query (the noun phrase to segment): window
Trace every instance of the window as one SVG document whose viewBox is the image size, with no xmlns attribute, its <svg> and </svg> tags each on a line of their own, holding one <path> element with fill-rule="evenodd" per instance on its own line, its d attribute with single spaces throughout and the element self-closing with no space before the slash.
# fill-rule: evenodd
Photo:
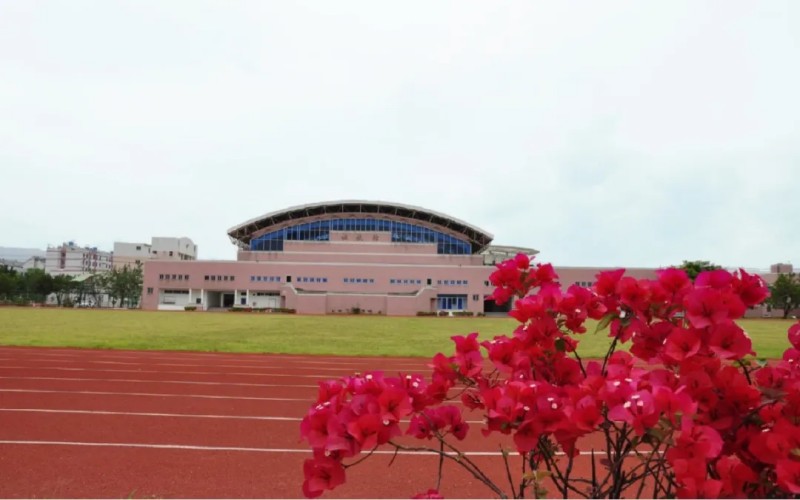
<svg viewBox="0 0 800 500">
<path fill-rule="evenodd" d="M 432 280 L 431 278 L 427 278 L 427 284 L 428 286 L 432 285 Z"/>
<path fill-rule="evenodd" d="M 286 276 L 286 281 L 287 283 L 291 283 L 292 279 L 293 278 L 289 275 Z"/>
<path fill-rule="evenodd" d="M 212 275 L 211 277 L 211 281 L 216 281 L 216 276 Z"/>
<path fill-rule="evenodd" d="M 199 304 L 197 305 L 201 304 L 201 298 L 197 297 L 199 298 L 196 298 L 196 304 Z"/>
<path fill-rule="evenodd" d="M 205 275 L 204 277 L 204 281 L 209 281 L 210 278 L 209 275 Z"/>
<path fill-rule="evenodd" d="M 173 256 L 173 251 L 169 251 L 169 255 L 170 257 Z"/>
<path fill-rule="evenodd" d="M 479 299 L 479 295 L 477 294 L 473 294 L 472 296 L 472 300 L 474 301 L 478 301 Z"/>
<path fill-rule="evenodd" d="M 489 284 L 490 284 L 488 280 L 487 280 L 485 281 L 484 282 L 484 286 L 489 286 Z"/>
<path fill-rule="evenodd" d="M 327 283 L 327 278 L 322 278 L 322 282 L 324 283 Z"/>
<path fill-rule="evenodd" d="M 187 274 L 188 275 L 184 275 L 184 280 L 188 280 L 187 281 L 189 280 L 189 275 Z"/>
<path fill-rule="evenodd" d="M 235 281 L 235 276 L 231 275 L 233 276 L 230 276 L 230 281 Z"/>
<path fill-rule="evenodd" d="M 148 287 L 147 290 L 147 295 L 152 295 L 153 293 L 153 289 L 152 287 Z"/>
<path fill-rule="evenodd" d="M 164 275 L 163 274 L 159 274 L 159 280 L 163 280 L 164 279 Z"/>
<path fill-rule="evenodd" d="M 183 279 L 183 275 L 179 275 L 177 276 L 179 281 L 182 281 Z"/>
<path fill-rule="evenodd" d="M 139 245 L 137 245 L 136 248 L 136 250 L 141 250 L 141 246 Z"/>
<path fill-rule="evenodd" d="M 226 275 L 222 278 L 224 278 L 224 281 L 228 281 L 229 280 L 229 276 Z"/>
<path fill-rule="evenodd" d="M 441 310 L 463 310 L 466 308 L 467 296 L 465 295 L 437 295 L 437 308 Z"/>
<path fill-rule="evenodd" d="M 250 251 L 283 251 L 284 241 L 330 241 L 330 231 L 381 232 L 390 233 L 392 242 L 401 243 L 435 244 L 439 254 L 472 254 L 471 245 L 466 241 L 438 231 L 407 222 L 361 218 L 336 219 L 310 222 L 276 230 L 253 239 L 250 243 Z M 359 241 L 364 239 L 362 235 L 356 234 L 355 239 Z M 376 235 L 372 239 L 377 240 Z"/>
</svg>

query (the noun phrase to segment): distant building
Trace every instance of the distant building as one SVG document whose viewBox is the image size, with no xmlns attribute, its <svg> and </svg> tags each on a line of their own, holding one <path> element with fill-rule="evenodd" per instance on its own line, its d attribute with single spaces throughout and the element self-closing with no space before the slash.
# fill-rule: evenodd
<svg viewBox="0 0 800 500">
<path fill-rule="evenodd" d="M 186 305 L 203 310 L 237 307 L 290 308 L 306 314 L 334 314 L 356 312 L 369 314 L 412 315 L 419 313 L 469 311 L 475 313 L 507 311 L 511 304 L 497 306 L 489 297 L 493 289 L 488 279 L 496 263 L 520 253 L 532 256 L 539 252 L 530 248 L 492 245 L 493 236 L 480 228 L 450 216 L 420 207 L 394 203 L 363 201 L 334 201 L 298 206 L 270 213 L 245 222 L 229 230 L 228 235 L 239 248 L 236 261 L 196 261 L 186 262 L 150 260 L 144 268 L 143 309 L 183 310 Z M 601 268 L 555 268 L 565 285 L 576 283 L 589 286 Z M 630 274 L 644 278 L 655 278 L 655 269 L 633 269 Z"/>
<path fill-rule="evenodd" d="M 82 273 L 101 272 L 110 270 L 112 268 L 113 256 L 112 252 L 99 250 L 95 247 L 82 247 L 77 245 L 73 242 L 68 242 L 58 246 L 48 246 L 45 259 L 45 270 L 48 274 L 55 275 L 77 275 Z"/>
<path fill-rule="evenodd" d="M 150 243 L 136 243 L 114 242 L 114 267 L 119 268 L 126 265 L 131 266 L 142 265 L 148 261 L 155 260 L 178 261 L 191 261 L 197 259 L 197 245 L 188 237 L 152 237 Z"/>
</svg>

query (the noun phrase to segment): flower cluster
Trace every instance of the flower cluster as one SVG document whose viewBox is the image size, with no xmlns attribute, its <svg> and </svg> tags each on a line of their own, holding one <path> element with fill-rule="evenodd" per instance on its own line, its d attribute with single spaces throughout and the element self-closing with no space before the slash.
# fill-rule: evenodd
<svg viewBox="0 0 800 500">
<path fill-rule="evenodd" d="M 309 499 L 318 496 L 326 489 L 332 489 L 344 482 L 346 465 L 344 461 L 389 442 L 402 434 L 401 421 L 413 414 L 405 433 L 421 439 L 451 435 L 460 440 L 466 436 L 468 425 L 463 419 L 460 410 L 452 405 L 434 406 L 442 403 L 450 384 L 428 383 L 419 375 L 402 375 L 398 377 L 385 377 L 382 372 L 376 371 L 339 380 L 320 382 L 317 401 L 301 422 L 301 435 L 311 446 L 315 457 L 305 461 L 303 492 Z"/>
<path fill-rule="evenodd" d="M 515 300 L 510 315 L 520 323 L 512 334 L 480 342 L 477 333 L 453 337 L 456 352 L 450 357 L 440 353 L 433 358 L 430 381 L 414 374 L 391 378 L 375 373 L 320 384 L 319 399 L 302 422 L 302 434 L 314 450 L 314 458 L 306 461 L 304 493 L 313 497 L 344 482 L 344 460 L 384 444 L 401 448 L 392 438 L 403 433 L 424 440 L 463 439 L 469 430 L 456 406 L 444 404 L 457 387 L 464 407 L 484 414 L 483 434 L 508 434 L 525 464 L 532 470 L 546 469 L 558 492 L 593 497 L 619 497 L 625 489 L 649 483 L 653 496 L 705 497 L 786 496 L 800 492 L 800 322 L 789 329 L 790 347 L 778 363 L 756 363 L 750 337 L 735 321 L 768 297 L 768 289 L 761 278 L 741 270 L 735 273 L 719 270 L 701 273 L 693 283 L 681 269 L 662 269 L 654 280 L 626 277 L 623 270 L 599 273 L 593 289 L 575 286 L 563 290 L 551 265 L 532 264 L 527 256 L 521 255 L 500 264 L 491 277 L 496 302 Z M 602 435 L 605 472 L 592 478 L 569 478 L 582 438 Z M 609 350 L 602 360 L 583 361 L 577 351 L 588 320 L 597 321 L 597 331 L 609 329 Z M 523 496 L 526 488 L 537 488 L 531 475 L 522 477 L 512 496 Z M 554 459 L 557 450 L 569 458 L 565 468 Z M 401 418 L 410 421 L 402 430 Z"/>
</svg>

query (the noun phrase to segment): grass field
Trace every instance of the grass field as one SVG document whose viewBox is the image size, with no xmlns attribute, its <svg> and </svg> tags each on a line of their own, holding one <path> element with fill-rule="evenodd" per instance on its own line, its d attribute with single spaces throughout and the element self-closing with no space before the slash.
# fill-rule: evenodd
<svg viewBox="0 0 800 500">
<path fill-rule="evenodd" d="M 39 308 L 5 308 L 0 308 L 0 345 L 72 347 L 115 349 L 166 350 L 380 356 L 431 356 L 438 352 L 451 353 L 454 348 L 449 336 L 479 331 L 481 339 L 490 339 L 496 335 L 511 333 L 517 322 L 503 318 L 454 318 L 359 316 L 309 316 L 227 313 L 122 311 Z M 752 338 L 759 357 L 778 358 L 788 346 L 786 332 L 793 321 L 755 319 L 739 322 Z M 589 325 L 589 332 L 581 337 L 580 354 L 586 358 L 602 356 L 607 350 L 609 340 L 605 333 L 593 335 L 594 325 Z"/>
</svg>

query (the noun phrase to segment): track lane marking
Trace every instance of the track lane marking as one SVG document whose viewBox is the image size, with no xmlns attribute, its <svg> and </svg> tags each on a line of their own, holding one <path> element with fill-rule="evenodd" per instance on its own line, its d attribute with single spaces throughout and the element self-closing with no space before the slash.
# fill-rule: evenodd
<svg viewBox="0 0 800 500">
<path fill-rule="evenodd" d="M 256 387 L 279 388 L 283 387 L 290 388 L 318 388 L 318 385 L 295 385 L 271 384 L 228 382 L 185 381 L 166 380 L 126 379 L 89 378 L 71 377 L 48 377 L 26 376 L 0 376 L 0 379 L 19 380 L 48 380 L 71 381 L 117 382 L 124 383 L 158 383 L 177 384 L 200 385 L 223 386 L 237 386 Z"/>
<path fill-rule="evenodd" d="M 176 394 L 164 393 L 139 393 L 121 392 L 99 391 L 76 391 L 56 390 L 34 389 L 18 389 L 0 388 L 0 392 L 15 393 L 34 393 L 57 394 L 75 394 L 98 395 L 138 396 L 153 397 L 179 397 L 188 398 L 211 399 L 251 400 L 268 401 L 307 402 L 310 406 L 313 402 L 308 399 L 292 398 L 281 398 L 259 397 L 238 396 L 206 395 Z"/>
<path fill-rule="evenodd" d="M 216 357 L 255 359 L 260 356 L 276 359 L 295 360 L 313 363 L 334 364 L 358 364 L 366 362 L 396 361 L 403 364 L 413 365 L 418 362 L 425 363 L 430 361 L 429 357 L 391 357 L 370 355 L 364 356 L 346 356 L 319 354 L 315 355 L 275 353 L 202 352 L 192 351 L 164 351 L 142 350 L 134 351 L 109 349 L 41 347 L 35 348 L 23 347 L 0 346 L 0 352 L 11 354 L 18 353 L 29 353 L 38 355 L 83 357 L 87 355 L 123 359 L 156 358 L 160 357 L 164 359 L 171 358 L 177 359 L 195 357 L 201 359 Z"/>
<path fill-rule="evenodd" d="M 4 369 L 35 370 L 81 371 L 96 372 L 129 373 L 175 374 L 210 375 L 230 375 L 254 377 L 257 376 L 265 377 L 304 378 L 312 378 L 318 380 L 338 379 L 342 377 L 334 377 L 329 374 L 325 375 L 319 374 L 304 374 L 268 373 L 240 372 L 222 372 L 186 371 L 139 370 L 112 369 L 90 368 L 56 367 L 5 366 L 0 366 L 0 370 Z"/>
<path fill-rule="evenodd" d="M 54 413 L 77 414 L 129 416 L 165 417 L 188 418 L 232 419 L 256 420 L 279 421 L 302 421 L 302 418 L 296 417 L 254 416 L 220 415 L 169 413 L 135 412 L 123 412 L 99 410 L 85 410 L 53 409 L 25 408 L 0 408 L 0 412 L 39 413 Z M 480 425 L 484 424 L 484 421 L 466 420 L 465 423 Z M 410 423 L 409 419 L 402 419 L 400 423 Z"/>
<path fill-rule="evenodd" d="M 168 444 L 122 443 L 93 442 L 57 441 L 13 440 L 0 440 L 0 445 L 40 445 L 86 447 L 108 447 L 131 448 L 166 449 L 187 450 L 255 452 L 262 453 L 288 453 L 311 454 L 313 450 L 307 449 L 273 448 L 235 447 Z M 391 455 L 423 455 L 438 456 L 438 451 L 408 451 L 376 450 L 372 452 L 365 450 L 360 454 Z M 502 452 L 473 451 L 475 452 L 461 452 L 466 456 L 503 456 Z M 580 451 L 580 456 L 591 456 L 592 452 L 588 451 Z M 456 452 L 444 452 L 449 455 L 456 456 Z M 564 455 L 564 452 L 555 452 L 556 455 Z"/>
<path fill-rule="evenodd" d="M 98 410 L 77 410 L 55 409 L 15 408 L 0 408 L 0 412 L 27 413 L 44 413 L 67 414 L 109 415 L 114 416 L 134 416 L 157 417 L 194 418 L 219 419 L 261 420 L 268 421 L 284 421 L 299 422 L 303 418 L 293 417 L 255 416 L 219 415 L 195 414 L 151 413 L 153 412 L 122 412 Z"/>
<path fill-rule="evenodd" d="M 42 353 L 35 355 L 58 359 L 63 362 L 93 363 L 100 364 L 143 365 L 170 366 L 207 366 L 208 363 L 200 363 L 201 359 L 195 360 L 182 360 L 185 361 L 196 361 L 191 363 L 159 363 L 149 359 L 132 357 L 115 359 L 127 359 L 131 360 L 142 359 L 142 361 L 117 361 L 89 359 L 85 356 L 74 356 Z M 340 370 L 346 368 L 362 368 L 369 364 L 368 362 L 360 363 L 353 362 L 339 363 L 334 363 L 323 361 L 314 361 L 298 360 L 281 367 L 292 367 L 300 364 L 327 365 L 327 367 L 316 367 L 322 370 Z M 258 363 L 250 365 L 235 364 L 220 364 L 214 366 L 227 367 L 266 368 L 275 368 L 274 363 L 270 363 L 274 358 L 264 358 L 264 363 Z M 17 361 L 21 360 L 41 363 L 54 361 L 51 359 L 40 359 L 33 357 L 24 357 L 17 356 L 0 358 L 0 361 Z M 410 364 L 398 363 L 395 367 L 406 369 L 424 369 L 428 366 L 425 361 L 418 364 Z M 180 360 L 180 358 L 162 358 L 160 359 Z M 224 360 L 228 363 L 234 362 L 234 360 Z M 375 364 L 381 365 L 380 361 Z M 251 362 L 258 360 L 247 360 Z"/>
</svg>

